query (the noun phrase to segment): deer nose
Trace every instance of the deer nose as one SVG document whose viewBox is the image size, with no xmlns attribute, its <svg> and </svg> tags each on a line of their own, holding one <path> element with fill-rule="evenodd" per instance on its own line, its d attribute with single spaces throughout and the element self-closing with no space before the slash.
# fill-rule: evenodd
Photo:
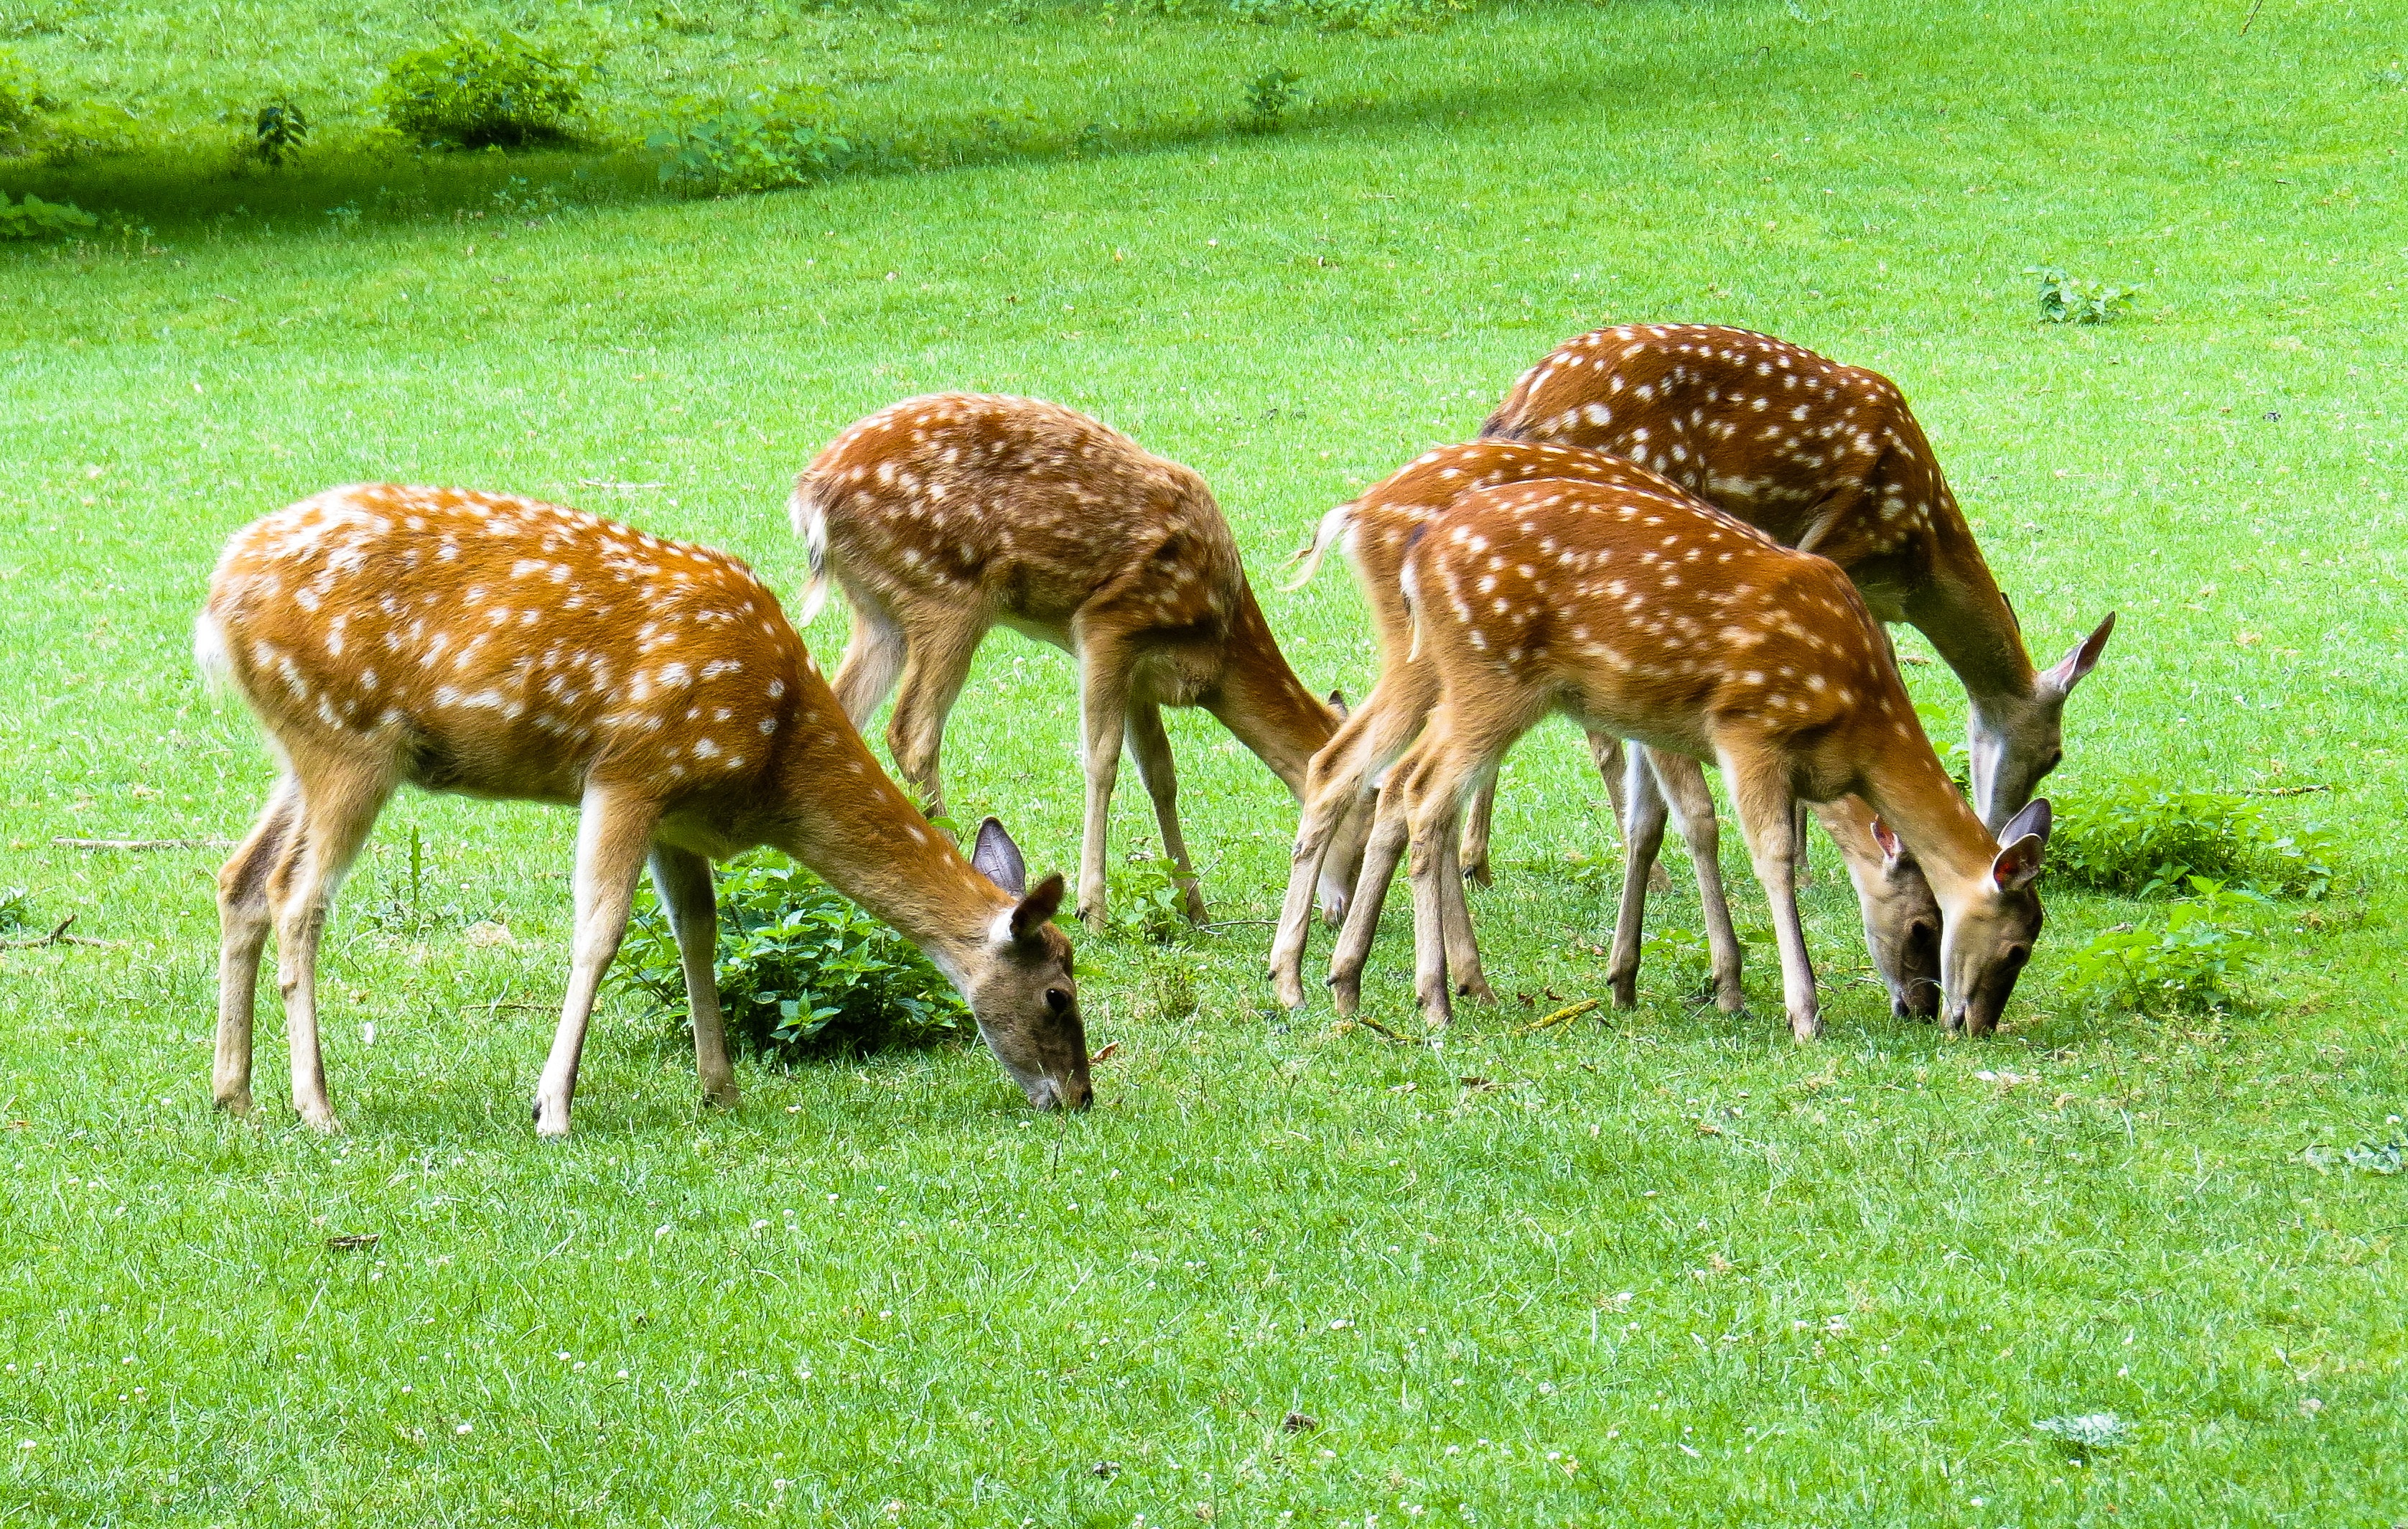
<svg viewBox="0 0 2408 1529">
<path fill-rule="evenodd" d="M 1090 1079 L 1084 1075 L 1071 1077 L 1066 1084 L 1056 1087 L 1060 1107 L 1076 1112 L 1084 1112 L 1093 1105 L 1093 1090 Z"/>
</svg>

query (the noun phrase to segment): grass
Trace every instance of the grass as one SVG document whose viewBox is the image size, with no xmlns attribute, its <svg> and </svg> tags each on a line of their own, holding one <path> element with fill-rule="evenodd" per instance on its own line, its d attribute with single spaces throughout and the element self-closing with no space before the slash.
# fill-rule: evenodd
<svg viewBox="0 0 2408 1529">
<path fill-rule="evenodd" d="M 17 45 L 54 77 L 142 101 L 155 154 L 0 177 L 118 216 L 108 240 L 0 252 L 0 883 L 32 889 L 23 927 L 113 942 L 0 952 L 0 1523 L 930 1523 L 2386 1524 L 2408 1513 L 2398 1177 L 2303 1150 L 2394 1138 L 2402 1106 L 2401 435 L 2397 43 L 2376 10 L 2270 0 L 2254 20 L 2176 7 L 1503 7 L 1389 40 L 1080 11 L 957 22 L 814 12 L 723 59 L 828 82 L 810 28 L 848 28 L 846 110 L 973 147 L 961 165 L 724 203 L 653 199 L 611 151 L 437 164 L 380 207 L 351 149 L 281 179 L 199 183 L 173 168 L 267 58 L 315 119 L 416 34 L 397 8 L 295 4 L 179 11 L 49 5 Z M 1267 1010 L 1264 929 L 1080 945 L 1101 1102 L 1079 1120 L 1034 1118 L 975 1049 L 742 1073 L 746 1106 L 709 1118 L 669 1028 L 622 1000 L 591 1038 L 574 1141 L 539 1147 L 524 1114 L 566 962 L 567 814 L 408 796 L 390 809 L 333 919 L 323 984 L 341 1140 L 207 1109 L 215 854 L 71 852 L 54 836 L 233 837 L 270 774 L 252 727 L 202 694 L 185 655 L 189 620 L 223 535 L 309 490 L 357 478 L 451 481 L 539 493 L 737 549 L 790 590 L 802 564 L 779 510 L 788 478 L 840 425 L 899 395 L 950 385 L 1026 391 L 1090 408 L 1212 480 L 1306 679 L 1363 687 L 1370 647 L 1344 577 L 1278 596 L 1272 571 L 1321 510 L 1427 444 L 1469 434 L 1518 368 L 1565 334 L 1630 317 L 1741 322 L 1887 371 L 1914 398 L 2044 663 L 2116 608 L 2116 642 L 2072 704 L 2062 799 L 2139 778 L 2224 790 L 2330 785 L 2279 805 L 2343 827 L 2332 896 L 2286 907 L 2247 1007 L 2179 1023 L 2087 1017 L 2064 987 L 2063 951 L 2143 909 L 2064 887 L 2002 1038 L 1967 1046 L 1887 1017 L 1828 848 L 1807 910 L 1832 1034 L 1811 1051 L 1783 1040 L 1761 902 L 1732 855 L 1755 1013 L 1720 1020 L 1651 967 L 1637 1012 L 1518 1036 L 1555 999 L 1600 995 L 1608 893 L 1566 858 L 1611 847 L 1602 793 L 1559 725 L 1514 757 L 1498 808 L 1499 883 L 1472 902 L 1504 1002 L 1429 1049 Z M 1068 667 L 998 636 L 955 716 L 949 783 L 963 818 L 1000 814 L 1043 866 L 1076 858 Z M 1218 919 L 1271 915 L 1293 816 L 1270 778 L 1202 717 L 1174 719 L 1191 834 Z M 1112 152 L 963 127 L 1013 94 L 1041 124 L 1086 123 L 1113 91 L 1190 124 Z M 2146 290 L 2132 318 L 2105 327 L 2037 326 L 2029 265 Z M 1369 1013 L 1409 1023 L 1408 934 L 1394 913 L 1366 988 Z M 1272 65 L 1308 76 L 1282 133 L 1223 131 Z M 530 214 L 490 195 L 583 170 L 614 189 Z M 2034 1425 L 2110 1411 L 2121 1441 L 2075 1450 Z M 1950 739 L 1963 703 L 1936 666 L 1909 674 Z M 261 1098 L 282 1095 L 272 1013 L 262 1021 Z M 1117 803 L 1124 851 L 1149 829 L 1133 786 Z"/>
</svg>

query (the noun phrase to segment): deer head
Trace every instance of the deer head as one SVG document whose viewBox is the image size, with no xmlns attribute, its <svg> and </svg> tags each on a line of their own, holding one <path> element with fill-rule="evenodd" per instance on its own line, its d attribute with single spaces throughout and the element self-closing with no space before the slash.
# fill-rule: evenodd
<svg viewBox="0 0 2408 1529">
<path fill-rule="evenodd" d="M 1051 873 L 1029 891 L 1022 853 L 996 818 L 982 821 L 971 855 L 971 865 L 1016 902 L 995 916 L 978 960 L 968 963 L 956 981 L 968 999 L 983 1040 L 1031 1104 L 1041 1110 L 1089 1108 L 1093 1099 L 1088 1060 L 1068 940 L 1051 923 L 1066 894 L 1064 877 Z"/>
<path fill-rule="evenodd" d="M 2063 708 L 2073 688 L 2096 667 L 2115 624 L 2113 613 L 2057 664 L 2035 676 L 2029 693 L 1974 697 L 1968 722 L 1972 802 L 1985 827 L 1996 832 L 2030 801 L 2041 781 L 2062 761 Z"/>
</svg>

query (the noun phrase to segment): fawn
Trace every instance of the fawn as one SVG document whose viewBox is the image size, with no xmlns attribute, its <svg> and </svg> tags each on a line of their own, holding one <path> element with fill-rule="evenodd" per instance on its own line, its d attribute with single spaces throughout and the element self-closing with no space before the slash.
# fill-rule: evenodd
<svg viewBox="0 0 2408 1529">
<path fill-rule="evenodd" d="M 573 959 L 561 1017 L 534 1101 L 538 1133 L 566 1135 L 585 1029 L 602 979 L 624 936 L 636 875 L 648 860 L 681 952 L 701 1084 L 713 1103 L 736 1103 L 715 986 L 716 912 L 710 861 L 765 844 L 789 854 L 916 943 L 963 993 L 1003 1068 L 1038 1108 L 1086 1107 L 1092 1095 L 1069 944 L 1050 923 L 1065 890 L 1057 874 L 1027 890 L 1020 851 L 991 818 L 967 862 L 883 775 L 767 588 L 737 559 L 552 504 L 467 490 L 367 484 L 333 489 L 261 519 L 233 536 L 217 566 L 194 639 L 203 669 L 236 688 L 268 732 L 282 769 L 258 821 L 220 873 L 221 988 L 213 1083 L 219 1105 L 249 1111 L 257 963 L 273 929 L 298 1114 L 318 1130 L 337 1130 L 320 1054 L 315 991 L 316 951 L 333 892 L 397 786 L 578 805 Z"/>
<path fill-rule="evenodd" d="M 1272 948 L 1270 973 L 1279 1001 L 1292 1008 L 1304 1003 L 1301 976 L 1312 892 L 1333 834 L 1351 814 L 1369 815 L 1372 784 L 1420 730 L 1440 692 L 1440 673 L 1428 654 L 1413 652 L 1412 624 L 1399 580 L 1409 546 L 1424 526 L 1467 492 L 1511 483 L 1554 478 L 1674 494 L 1679 490 L 1645 467 L 1586 449 L 1499 440 L 1482 440 L 1431 450 L 1323 518 L 1295 584 L 1302 584 L 1330 547 L 1344 546 L 1372 616 L 1382 662 L 1378 680 L 1311 766 L 1285 901 Z M 1712 956 L 1716 1003 L 1727 1013 L 1742 1003 L 1740 952 L 1719 874 L 1717 822 L 1699 764 L 1683 754 L 1663 755 L 1649 771 L 1633 771 L 1627 799 L 1621 743 L 1609 732 L 1591 731 L 1589 745 L 1633 850 L 1645 846 L 1634 864 L 1643 877 L 1652 868 L 1670 808 L 1691 851 Z M 1816 808 L 1843 854 L 1864 916 L 1869 945 L 1899 1015 L 1928 1015 L 1936 1008 L 1938 910 L 1910 860 L 1888 862 L 1870 832 L 1862 804 L 1837 802 Z M 1341 985 L 1337 995 L 1342 1012 L 1351 1011 L 1354 991 Z M 1357 886 L 1356 898 L 1383 896 L 1385 888 Z"/>
<path fill-rule="evenodd" d="M 1782 542 L 1821 555 L 1844 569 L 1882 622 L 1904 621 L 1921 630 L 1967 688 L 1973 803 L 1985 826 L 2000 830 L 2062 758 L 2063 708 L 2072 689 L 2095 667 L 2115 625 L 2113 613 L 2049 671 L 2035 671 L 2012 608 L 1997 585 L 1924 435 L 1899 389 L 1885 377 L 1765 335 L 1713 325 L 1637 325 L 1600 329 L 1568 340 L 1525 373 L 1482 428 L 1485 436 L 1593 447 L 1640 462 Z"/>
<path fill-rule="evenodd" d="M 1365 891 L 1350 908 L 1333 965 L 1335 983 L 1356 985 L 1378 921 L 1373 898 L 1411 843 L 1418 1000 L 1436 1024 L 1450 1015 L 1449 983 L 1482 991 L 1478 953 L 1454 855 L 1464 801 L 1520 735 L 1552 711 L 1662 752 L 1714 757 L 1734 799 L 1754 867 L 1771 904 L 1792 1037 L 1803 1043 L 1821 1033 L 1818 1003 L 1795 899 L 1796 798 L 1820 802 L 1857 795 L 1874 811 L 1885 853 L 1911 849 L 1941 909 L 1942 1018 L 1948 1029 L 1978 1035 L 1992 1031 L 2042 924 L 2036 882 L 2051 819 L 2045 798 L 2020 811 L 1995 842 L 1956 789 L 1921 730 L 1881 628 L 1844 572 L 1825 558 L 1794 550 L 1676 489 L 1542 480 L 1474 491 L 1427 526 L 1409 552 L 1401 577 L 1419 645 L 1439 671 L 1441 693 L 1420 737 L 1394 767 L 1366 853 Z M 1616 945 L 1633 967 L 1643 876 L 1627 879 Z"/>
<path fill-rule="evenodd" d="M 859 728 L 901 678 L 886 735 L 899 772 L 941 811 L 939 755 L 945 723 L 983 635 L 999 623 L 1066 650 L 1079 662 L 1085 809 L 1078 895 L 1079 916 L 1100 928 L 1106 917 L 1106 856 L 1110 806 L 1124 741 L 1150 796 L 1192 920 L 1207 916 L 1176 810 L 1176 777 L 1161 706 L 1203 706 L 1296 792 L 1301 794 L 1310 762 L 1345 715 L 1341 698 L 1318 699 L 1296 677 L 1264 620 L 1227 524 L 1202 478 L 1091 418 L 1062 406 L 1019 397 L 948 394 L 904 399 L 851 426 L 817 455 L 797 482 L 789 508 L 811 566 L 803 621 L 816 615 L 833 576 L 852 609 L 851 635 L 834 685 L 845 712 Z M 1321 885 L 1331 920 L 1340 917 L 1359 857 L 1360 823 Z"/>
</svg>

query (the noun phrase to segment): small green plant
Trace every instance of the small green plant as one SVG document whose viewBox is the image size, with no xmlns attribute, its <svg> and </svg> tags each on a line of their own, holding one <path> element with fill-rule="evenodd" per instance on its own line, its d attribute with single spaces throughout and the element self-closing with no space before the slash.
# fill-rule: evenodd
<svg viewBox="0 0 2408 1529">
<path fill-rule="evenodd" d="M 2262 893 L 2232 887 L 2203 875 L 2186 878 L 2194 895 L 2169 907 L 2164 924 L 2153 930 L 2124 926 L 2101 933 L 2070 954 L 2069 968 L 2072 987 L 2100 1008 L 2148 1015 L 2212 1012 L 2228 1006 L 2232 986 L 2269 947 L 2258 926 L 2269 904 Z"/>
<path fill-rule="evenodd" d="M 1712 983 L 1712 959 L 1710 945 L 1700 932 L 1678 927 L 1664 927 L 1646 931 L 1641 939 L 1641 968 L 1670 975 L 1680 991 L 1710 991 Z"/>
<path fill-rule="evenodd" d="M 58 103 L 47 94 L 35 71 L 11 50 L 0 50 L 0 137 L 15 137 L 32 128 L 46 112 L 55 108 Z"/>
<path fill-rule="evenodd" d="M 521 219 L 532 224 L 539 224 L 557 215 L 568 205 L 557 182 L 547 181 L 540 187 L 532 187 L 524 177 L 512 176 L 507 184 L 492 193 L 491 200 L 497 216 Z"/>
<path fill-rule="evenodd" d="M 1194 927 L 1186 917 L 1186 889 L 1171 860 L 1140 850 L 1130 857 L 1130 869 L 1111 890 L 1111 928 L 1121 935 L 1157 944 L 1172 944 L 1185 939 Z"/>
<path fill-rule="evenodd" d="M 1256 131 L 1268 132 L 1276 129 L 1284 114 L 1297 98 L 1297 87 L 1303 76 L 1284 68 L 1273 68 L 1256 75 L 1246 87 L 1246 125 Z"/>
<path fill-rule="evenodd" d="M 305 115 L 289 98 L 278 97 L 260 107 L 253 118 L 253 151 L 261 161 L 272 167 L 280 167 L 296 156 L 310 134 L 310 126 Z"/>
<path fill-rule="evenodd" d="M 900 934 L 874 919 L 807 870 L 781 857 L 766 855 L 738 861 L 719 877 L 718 991 L 728 1032 L 739 1043 L 764 1052 L 818 1052 L 924 1045 L 965 1038 L 974 1030 L 966 1005 L 938 970 Z M 664 1013 L 686 1016 L 687 1000 L 676 941 L 650 886 L 641 888 L 613 978 L 624 988 L 647 996 Z"/>
<path fill-rule="evenodd" d="M 441 46 L 406 54 L 390 65 L 387 79 L 373 95 L 388 124 L 423 147 L 433 149 L 521 148 L 569 139 L 583 108 L 582 88 L 589 69 L 570 66 L 515 34 L 506 33 L 494 39 L 461 31 Z"/>
<path fill-rule="evenodd" d="M 841 174 L 863 157 L 854 142 L 824 124 L 824 102 L 813 93 L 786 90 L 755 92 L 737 103 L 686 101 L 648 135 L 647 148 L 661 156 L 657 172 L 662 186 L 700 195 L 734 195 L 810 183 Z"/>
<path fill-rule="evenodd" d="M 98 227 L 99 219 L 69 203 L 50 203 L 28 193 L 20 203 L 9 204 L 5 193 L 0 193 L 0 239 L 32 240 L 57 237 Z"/>
<path fill-rule="evenodd" d="M 2320 1173 L 2329 1173 L 2336 1164 L 2384 1176 L 2396 1176 L 2408 1171 L 2408 1141 L 2396 1138 L 2385 1141 L 2366 1140 L 2338 1150 L 2321 1146 L 2310 1147 L 2303 1154 L 2304 1160 Z M 2401 1124 L 2401 1117 L 2390 1116 L 2386 1123 L 2396 1130 Z"/>
<path fill-rule="evenodd" d="M 0 933 L 13 932 L 27 927 L 32 923 L 32 908 L 31 894 L 27 888 L 18 887 L 0 889 Z"/>
<path fill-rule="evenodd" d="M 2082 1453 L 2116 1447 L 2125 1441 L 2128 1435 L 2128 1425 L 2113 1411 L 2049 1418 L 2033 1423 L 2034 1431 L 2074 1451 Z"/>
<path fill-rule="evenodd" d="M 327 209 L 325 214 L 328 220 L 329 231 L 337 234 L 349 234 L 356 230 L 361 223 L 364 215 L 360 208 L 354 203 L 347 203 Z"/>
<path fill-rule="evenodd" d="M 2049 267 L 2026 267 L 2023 274 L 2038 279 L 2038 300 L 2040 322 L 2049 324 L 2105 325 L 2128 315 L 2141 289 L 2110 285 L 2071 276 L 2060 268 Z"/>
<path fill-rule="evenodd" d="M 2329 887 L 2334 842 L 2329 832 L 2312 823 L 2286 829 L 2273 821 L 2266 800 L 2233 793 L 2162 789 L 2128 782 L 2061 801 L 2047 858 L 2052 879 L 2128 896 L 2177 895 L 2193 875 L 2212 876 L 2280 895 L 2321 896 Z"/>
</svg>

